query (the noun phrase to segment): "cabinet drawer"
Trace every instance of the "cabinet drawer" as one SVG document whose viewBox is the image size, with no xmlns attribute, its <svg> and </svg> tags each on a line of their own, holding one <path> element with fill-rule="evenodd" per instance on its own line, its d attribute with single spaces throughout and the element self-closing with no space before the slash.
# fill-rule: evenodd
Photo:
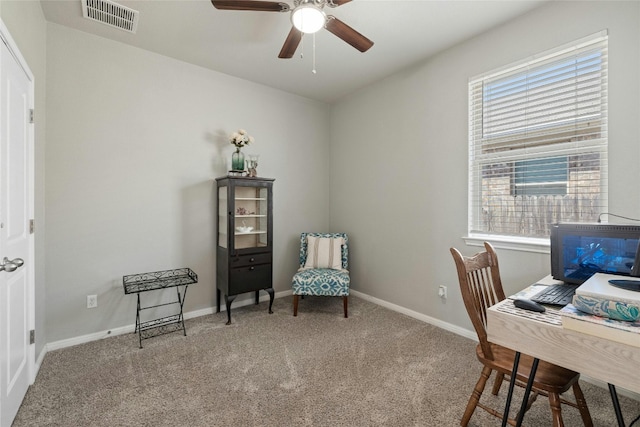
<svg viewBox="0 0 640 427">
<path fill-rule="evenodd" d="M 230 268 L 236 268 L 242 266 L 248 266 L 252 265 L 261 264 L 271 263 L 272 257 L 272 253 L 263 253 L 261 254 L 243 255 L 235 257 L 230 257 Z"/>
<path fill-rule="evenodd" d="M 229 294 L 232 295 L 264 289 L 272 287 L 272 268 L 271 264 L 263 264 L 259 265 L 245 266 L 231 269 L 230 275 Z"/>
</svg>

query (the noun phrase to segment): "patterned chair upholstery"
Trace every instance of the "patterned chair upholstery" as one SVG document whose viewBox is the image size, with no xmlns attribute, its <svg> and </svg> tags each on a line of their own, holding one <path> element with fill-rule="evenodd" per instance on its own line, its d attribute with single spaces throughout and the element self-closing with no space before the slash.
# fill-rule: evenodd
<svg viewBox="0 0 640 427">
<path fill-rule="evenodd" d="M 350 278 L 348 268 L 348 237 L 346 233 L 302 233 L 300 239 L 300 255 L 299 257 L 300 267 L 298 271 L 294 276 L 292 282 L 292 287 L 294 298 L 293 302 L 294 316 L 297 316 L 299 297 L 307 295 L 316 296 L 339 296 L 343 297 L 344 317 L 348 318 L 348 299 L 350 283 Z M 308 253 L 307 242 L 307 236 L 322 238 L 342 238 L 344 243 L 341 247 L 341 270 L 326 268 L 305 268 Z"/>
</svg>

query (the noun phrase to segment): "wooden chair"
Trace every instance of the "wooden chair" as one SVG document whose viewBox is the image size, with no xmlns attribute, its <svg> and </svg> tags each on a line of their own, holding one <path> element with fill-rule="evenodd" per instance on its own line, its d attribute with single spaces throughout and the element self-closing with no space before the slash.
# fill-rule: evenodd
<svg viewBox="0 0 640 427">
<path fill-rule="evenodd" d="M 455 248 L 450 249 L 456 265 L 460 287 L 466 309 L 479 338 L 479 343 L 476 349 L 476 357 L 484 365 L 479 379 L 472 393 L 461 421 L 461 426 L 466 427 L 476 408 L 479 407 L 502 420 L 502 413 L 479 402 L 486 384 L 492 372 L 496 372 L 492 393 L 496 396 L 506 375 L 510 377 L 516 351 L 488 342 L 486 329 L 487 308 L 506 298 L 501 283 L 497 256 L 491 244 L 485 241 L 486 251 L 478 253 L 470 257 L 465 257 Z M 593 426 L 588 408 L 578 381 L 580 375 L 578 373 L 541 360 L 534 379 L 532 393 L 525 410 L 529 409 L 539 395 L 548 396 L 554 427 L 564 426 L 561 414 L 561 402 L 579 409 L 585 427 Z M 516 380 L 516 384 L 522 387 L 527 383 L 533 360 L 532 356 L 521 354 Z M 569 402 L 559 396 L 571 387 L 577 403 Z M 509 419 L 508 423 L 515 426 L 515 420 Z"/>
</svg>

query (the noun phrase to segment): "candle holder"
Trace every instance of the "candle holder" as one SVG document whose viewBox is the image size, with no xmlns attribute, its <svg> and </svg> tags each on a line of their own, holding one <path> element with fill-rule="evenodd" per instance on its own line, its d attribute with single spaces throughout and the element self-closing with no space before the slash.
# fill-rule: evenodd
<svg viewBox="0 0 640 427">
<path fill-rule="evenodd" d="M 257 177 L 257 170 L 259 155 L 254 155 L 250 154 L 248 155 L 249 159 L 246 162 L 248 174 L 249 177 Z"/>
</svg>

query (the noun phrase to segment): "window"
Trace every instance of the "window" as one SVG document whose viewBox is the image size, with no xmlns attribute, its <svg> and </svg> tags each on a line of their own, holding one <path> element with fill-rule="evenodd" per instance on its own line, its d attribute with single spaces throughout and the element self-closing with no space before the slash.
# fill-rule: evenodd
<svg viewBox="0 0 640 427">
<path fill-rule="evenodd" d="M 606 211 L 607 199 L 607 34 L 603 32 L 503 69 L 472 79 L 469 84 L 469 169 L 469 234 L 512 236 L 541 239 L 549 235 L 549 225 L 560 221 L 595 222 L 600 213 Z"/>
<path fill-rule="evenodd" d="M 514 171 L 514 188 L 512 194 L 514 196 L 527 196 L 566 195 L 567 191 L 568 173 L 567 156 L 560 157 L 551 157 L 542 159 L 526 160 L 515 162 Z"/>
</svg>

